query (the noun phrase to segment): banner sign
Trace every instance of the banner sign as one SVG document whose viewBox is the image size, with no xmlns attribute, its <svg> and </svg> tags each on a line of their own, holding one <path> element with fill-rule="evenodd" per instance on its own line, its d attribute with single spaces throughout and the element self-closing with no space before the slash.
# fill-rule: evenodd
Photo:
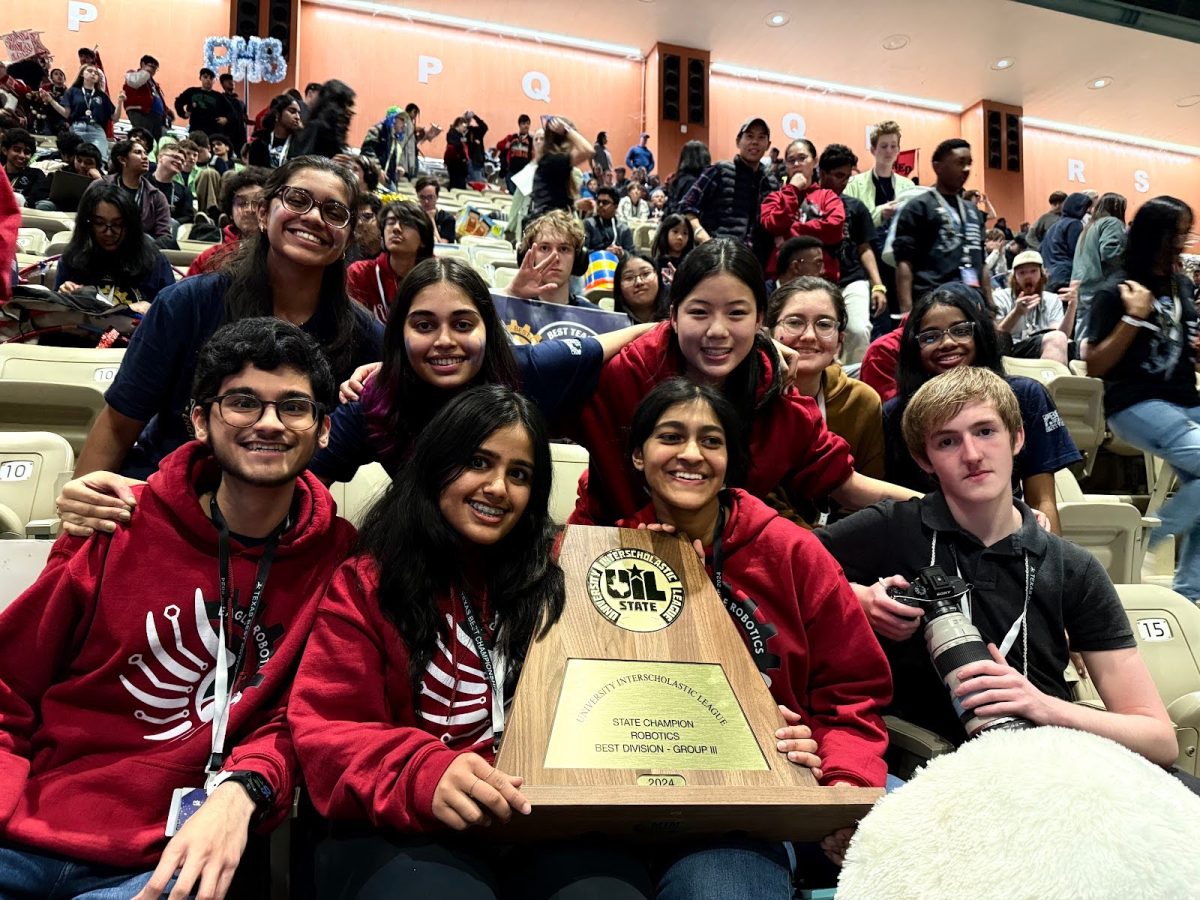
<svg viewBox="0 0 1200 900">
<path fill-rule="evenodd" d="M 50 52 L 40 39 L 41 32 L 26 29 L 14 31 L 0 36 L 4 43 L 10 64 L 39 56 L 49 56 Z"/>
<path fill-rule="evenodd" d="M 602 310 L 515 298 L 493 291 L 492 296 L 498 314 L 514 344 L 536 344 L 544 340 L 577 339 L 590 337 L 627 327 L 633 323 L 627 315 Z"/>
<path fill-rule="evenodd" d="M 893 167 L 894 171 L 898 174 L 905 177 L 910 177 L 917 167 L 917 160 L 918 148 L 914 148 L 907 150 L 901 151 L 898 156 Z"/>
</svg>

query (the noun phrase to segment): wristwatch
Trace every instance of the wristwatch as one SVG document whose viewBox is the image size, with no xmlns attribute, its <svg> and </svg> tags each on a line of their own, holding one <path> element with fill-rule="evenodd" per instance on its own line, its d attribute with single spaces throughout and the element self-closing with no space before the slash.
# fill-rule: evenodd
<svg viewBox="0 0 1200 900">
<path fill-rule="evenodd" d="M 264 777 L 254 772 L 239 770 L 223 772 L 217 775 L 212 784 L 212 790 L 225 782 L 234 782 L 243 787 L 255 805 L 254 821 L 260 820 L 270 809 L 274 798 L 274 793 L 271 787 Z"/>
</svg>

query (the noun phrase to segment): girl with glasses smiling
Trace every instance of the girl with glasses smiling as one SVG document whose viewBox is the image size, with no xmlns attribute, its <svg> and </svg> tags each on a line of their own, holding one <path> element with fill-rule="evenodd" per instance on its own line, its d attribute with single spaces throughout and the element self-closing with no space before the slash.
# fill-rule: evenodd
<svg viewBox="0 0 1200 900">
<path fill-rule="evenodd" d="M 223 260 L 220 272 L 186 279 L 164 290 L 136 332 L 96 422 L 79 457 L 77 475 L 108 469 L 141 478 L 156 468 L 160 459 L 188 439 L 184 418 L 197 350 L 222 324 L 256 316 L 273 316 L 295 323 L 318 340 L 338 380 L 344 380 L 357 365 L 380 358 L 382 328 L 346 295 L 344 254 L 353 232 L 351 211 L 358 206 L 355 178 L 348 170 L 324 158 L 302 156 L 274 170 L 265 183 L 257 220 L 259 230 L 243 237 L 237 250 Z M 106 481 L 97 475 L 88 482 L 102 486 Z"/>
<path fill-rule="evenodd" d="M 928 293 L 916 303 L 904 326 L 897 370 L 898 395 L 883 405 L 886 479 L 924 492 L 936 488 L 936 482 L 919 467 L 907 449 L 901 431 L 901 421 L 909 400 L 920 387 L 937 375 L 959 366 L 980 366 L 1003 376 L 1017 397 L 1025 431 L 1025 444 L 1015 459 L 1012 478 L 1014 495 L 1046 516 L 1054 533 L 1060 533 L 1053 473 L 1083 459 L 1044 386 L 1029 378 L 1004 375 L 1001 352 L 992 319 L 983 308 L 983 297 L 962 283 L 951 283 Z"/>
</svg>

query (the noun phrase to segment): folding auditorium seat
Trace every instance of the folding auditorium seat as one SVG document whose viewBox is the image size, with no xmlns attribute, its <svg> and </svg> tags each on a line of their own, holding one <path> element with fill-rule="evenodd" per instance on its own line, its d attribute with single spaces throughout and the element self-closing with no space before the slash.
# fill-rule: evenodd
<svg viewBox="0 0 1200 900">
<path fill-rule="evenodd" d="M 519 270 L 515 267 L 504 267 L 494 266 L 493 270 L 492 285 L 496 291 L 503 293 L 507 290 L 516 276 Z"/>
<path fill-rule="evenodd" d="M 640 251 L 650 253 L 653 247 L 653 242 L 658 226 L 658 222 L 642 222 L 633 225 L 633 236 L 635 248 Z"/>
<path fill-rule="evenodd" d="M 21 209 L 21 227 L 41 229 L 49 237 L 60 232 L 71 232 L 74 227 L 74 214 L 59 214 L 34 210 L 27 207 Z"/>
<path fill-rule="evenodd" d="M 37 577 L 44 567 L 53 543 L 49 540 L 26 540 L 0 540 L 0 612 L 26 589 Z"/>
<path fill-rule="evenodd" d="M 40 228 L 30 227 L 19 227 L 17 237 L 17 252 L 42 257 L 49 242 L 46 232 Z"/>
<path fill-rule="evenodd" d="M 9 535 L 15 522 L 17 537 L 49 536 L 57 529 L 56 496 L 62 484 L 71 477 L 75 459 L 73 451 L 67 441 L 59 435 L 46 432 L 0 432 L 0 510 L 4 510 L 6 522 L 0 530 Z"/>
<path fill-rule="evenodd" d="M 123 349 L 106 350 L 50 347 L 37 345 L 8 343 L 0 345 L 0 431 L 49 431 L 62 435 L 78 453 L 90 427 L 104 405 L 103 393 L 115 376 L 124 353 Z"/>
<path fill-rule="evenodd" d="M 1103 403 L 1103 382 L 1099 379 L 1074 374 L 1067 366 L 1052 360 L 1033 360 L 1004 357 L 1003 361 L 1006 374 L 1029 377 L 1040 382 L 1046 388 L 1073 440 L 1084 457 L 1083 477 L 1090 475 L 1099 449 L 1107 434 Z"/>
<path fill-rule="evenodd" d="M 361 527 L 366 514 L 374 503 L 379 499 L 392 481 L 383 466 L 377 463 L 372 463 L 361 467 L 352 480 L 345 484 L 339 504 L 339 514 L 357 527 Z"/>
<path fill-rule="evenodd" d="M 1140 651 L 1175 727 L 1180 754 L 1177 764 L 1192 775 L 1200 775 L 1197 758 L 1200 753 L 1200 607 L 1168 588 L 1149 584 L 1131 585 L 1120 584 L 1117 590 L 1132 626 Z"/>
<path fill-rule="evenodd" d="M 470 264 L 471 260 L 469 253 L 466 248 L 453 244 L 434 244 L 434 255 L 439 258 L 453 258 L 461 260 L 463 263 Z"/>
<path fill-rule="evenodd" d="M 1054 475 L 1060 522 L 1064 538 L 1077 544 L 1097 557 L 1114 583 L 1136 583 L 1140 581 L 1141 566 L 1150 530 L 1161 523 L 1157 518 L 1142 515 L 1136 507 L 1114 496 L 1098 494 L 1084 495 L 1070 470 L 1061 470 Z"/>
<path fill-rule="evenodd" d="M 568 443 L 551 443 L 551 453 L 553 474 L 549 506 L 550 517 L 557 523 L 564 524 L 576 505 L 578 480 L 587 467 L 589 459 L 588 451 L 580 445 Z"/>
</svg>

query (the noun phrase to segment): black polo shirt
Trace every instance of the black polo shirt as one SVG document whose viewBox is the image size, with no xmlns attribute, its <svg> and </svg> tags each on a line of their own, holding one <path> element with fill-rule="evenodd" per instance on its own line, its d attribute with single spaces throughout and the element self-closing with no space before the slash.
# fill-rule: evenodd
<svg viewBox="0 0 1200 900">
<path fill-rule="evenodd" d="M 1104 651 L 1136 647 L 1130 624 L 1114 588 L 1099 561 L 1083 549 L 1041 529 L 1028 506 L 1015 500 L 1023 521 L 1017 531 L 988 548 L 956 523 L 940 490 L 906 502 L 883 501 L 815 532 L 844 570 L 849 581 L 868 585 L 880 578 L 900 574 L 910 581 L 930 563 L 932 538 L 937 534 L 935 563 L 950 575 L 957 571 L 971 586 L 972 619 L 985 641 L 999 645 L 1023 611 L 1026 552 L 1035 578 L 1028 613 L 1028 678 L 1040 691 L 1067 701 L 1072 698 L 1063 674 L 1069 662 L 1068 651 Z M 900 643 L 879 637 L 891 664 L 895 690 L 890 712 L 958 744 L 967 738 L 928 655 L 920 629 L 913 637 Z M 1009 663 L 1020 672 L 1023 668 L 1022 640 L 1019 636 L 1006 656 Z M 1063 630 L 1070 634 L 1070 649 Z"/>
</svg>

